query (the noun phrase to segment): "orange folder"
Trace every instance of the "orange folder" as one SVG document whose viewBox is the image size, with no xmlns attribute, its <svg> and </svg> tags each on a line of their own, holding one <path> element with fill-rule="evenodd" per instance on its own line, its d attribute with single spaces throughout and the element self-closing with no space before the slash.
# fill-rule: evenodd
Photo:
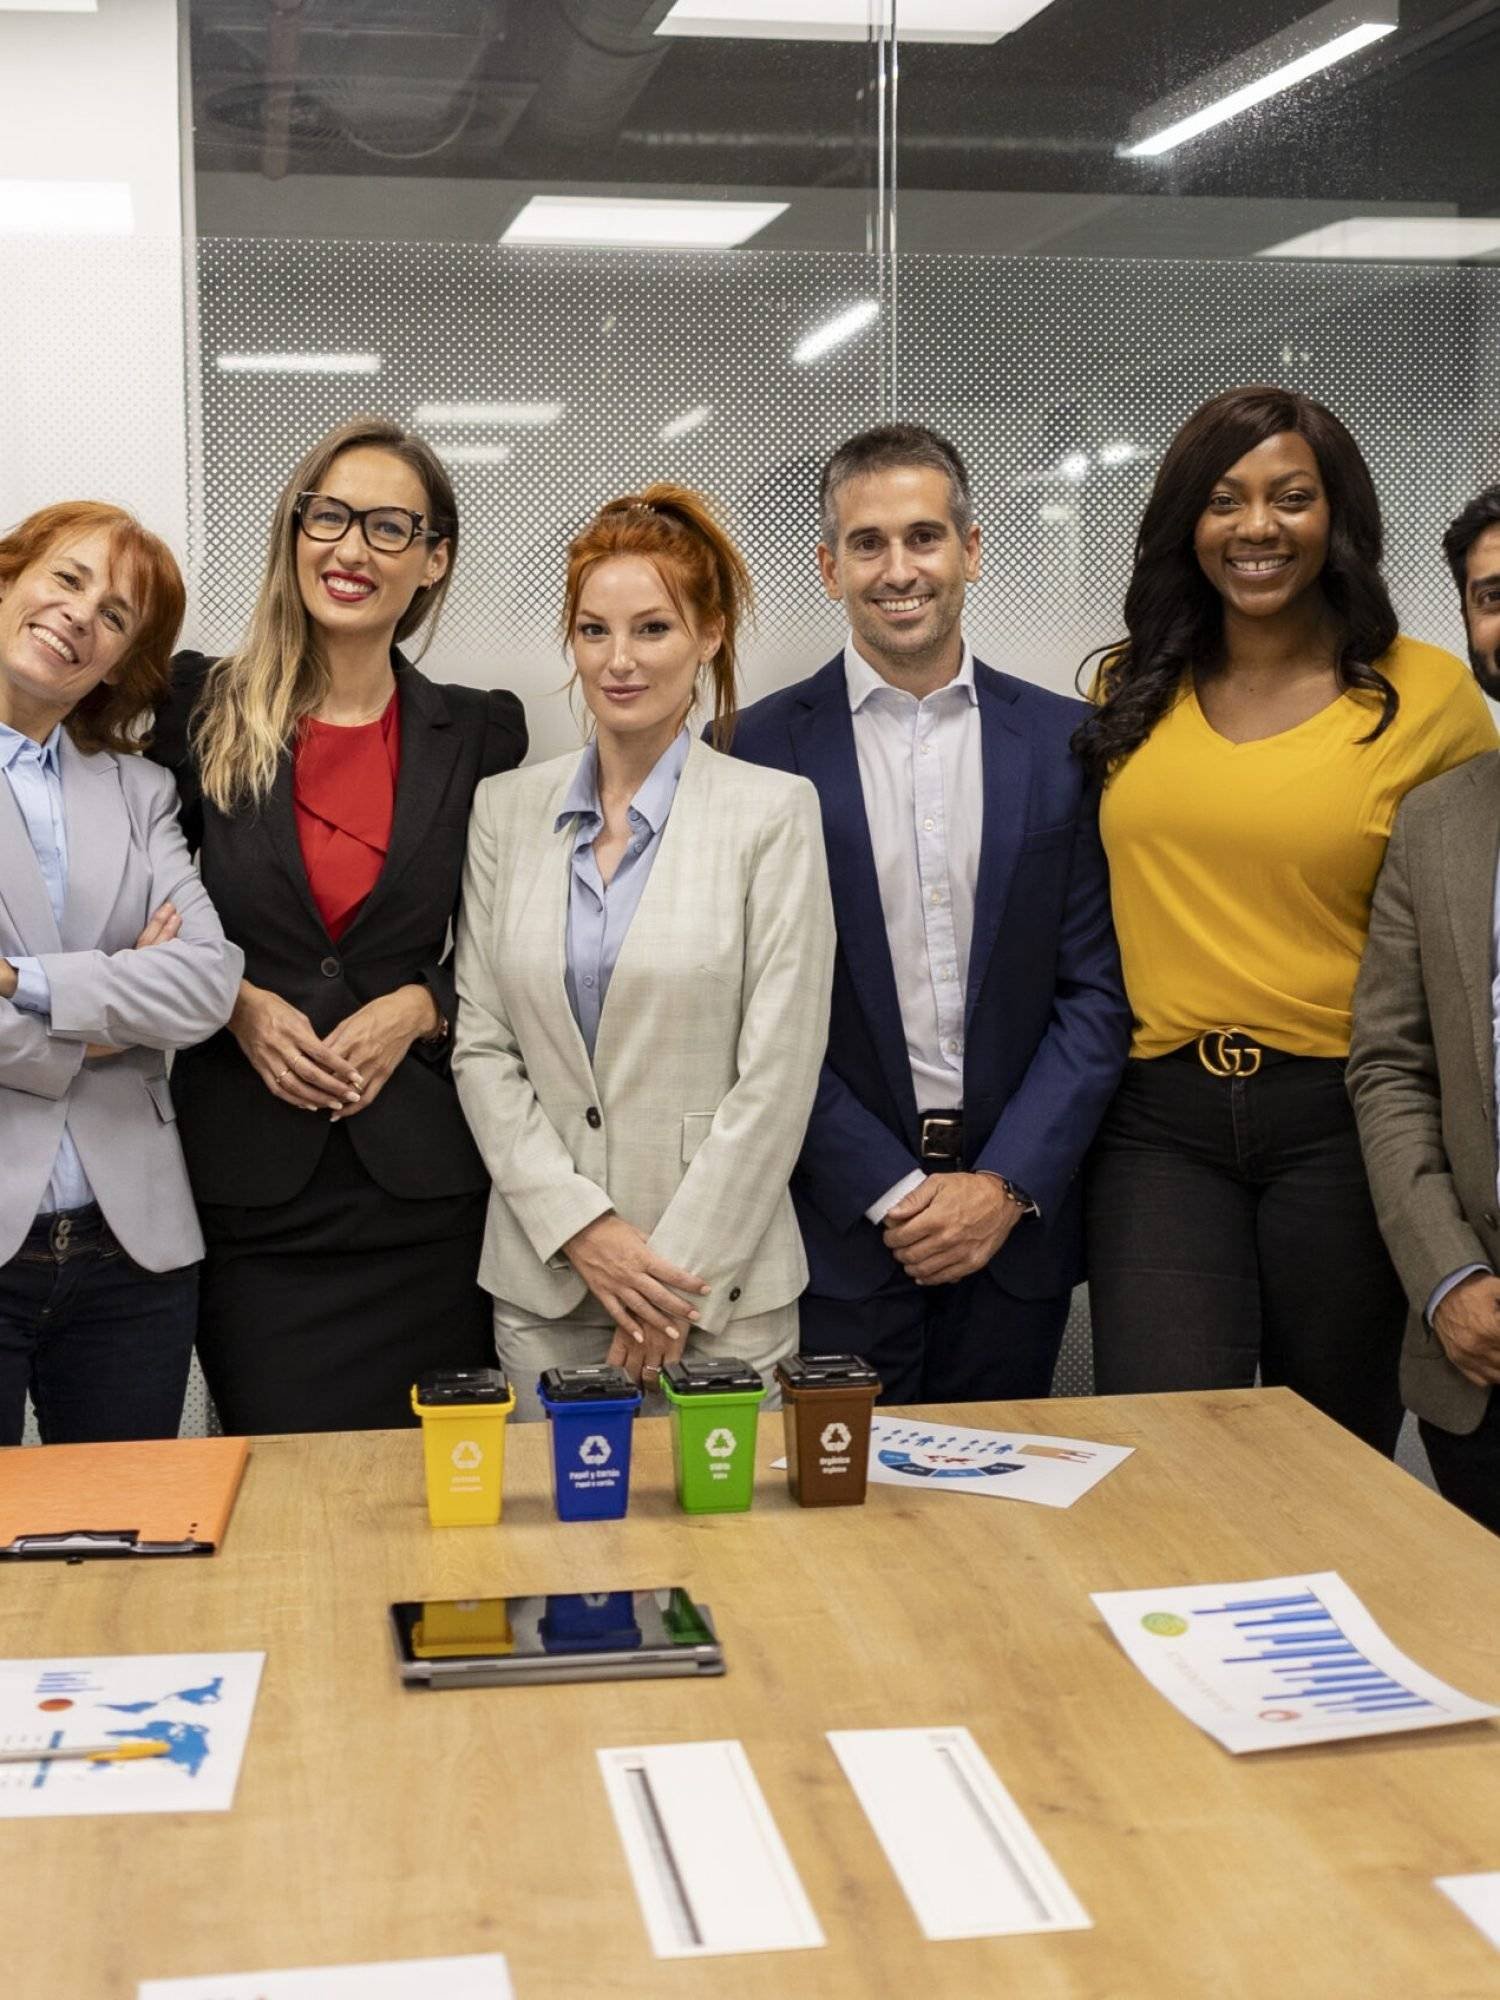
<svg viewBox="0 0 1500 2000">
<path fill-rule="evenodd" d="M 249 1452 L 246 1438 L 218 1437 L 23 1447 L 0 1450 L 0 1559 L 213 1554 L 221 1544 Z"/>
</svg>

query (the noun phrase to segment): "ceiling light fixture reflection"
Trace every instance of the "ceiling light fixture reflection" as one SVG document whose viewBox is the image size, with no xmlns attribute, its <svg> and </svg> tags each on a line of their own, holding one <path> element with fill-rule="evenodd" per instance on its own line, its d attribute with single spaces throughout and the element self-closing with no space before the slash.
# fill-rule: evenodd
<svg viewBox="0 0 1500 2000">
<path fill-rule="evenodd" d="M 436 447 L 439 457 L 448 465 L 497 465 L 506 463 L 511 458 L 512 446 L 502 442 L 475 442 L 445 444 Z"/>
<path fill-rule="evenodd" d="M 1257 252 L 1262 257 L 1451 261 L 1489 256 L 1500 251 L 1500 218 L 1425 216 L 1421 217 L 1355 216 L 1301 234 Z"/>
<path fill-rule="evenodd" d="M 1051 525 L 1061 525 L 1075 520 L 1075 510 L 1071 505 L 1059 503 L 1045 503 L 1038 508 L 1038 518 L 1040 522 Z"/>
<path fill-rule="evenodd" d="M 878 7 L 869 0 L 677 0 L 655 31 L 658 35 L 832 41 L 866 41 L 881 24 Z M 901 41 L 991 44 L 1023 25 L 1050 4 L 1050 0 L 899 0 L 899 13 L 892 4 Z"/>
<path fill-rule="evenodd" d="M 441 426 L 483 425 L 505 428 L 530 428 L 551 425 L 564 415 L 565 404 L 552 401 L 485 401 L 421 402 L 416 408 L 413 421 L 418 425 Z"/>
<path fill-rule="evenodd" d="M 0 235 L 75 235 L 130 236 L 134 229 L 133 199 L 129 183 L 122 181 L 0 179 Z"/>
<path fill-rule="evenodd" d="M 303 374 L 370 375 L 380 373 L 383 358 L 374 353 L 246 352 L 218 354 L 216 365 L 220 372 L 268 374 Z"/>
<path fill-rule="evenodd" d="M 670 443 L 699 430 L 709 421 L 712 415 L 711 406 L 699 405 L 686 410 L 663 426 L 659 434 L 661 443 Z"/>
<path fill-rule="evenodd" d="M 98 0 L 0 0 L 0 12 L 45 12 L 90 13 L 97 12 Z"/>
<path fill-rule="evenodd" d="M 1122 158 L 1149 158 L 1165 155 L 1190 140 L 1385 38 L 1399 25 L 1399 0 L 1335 0 L 1149 109 L 1130 122 L 1128 142 L 1117 149 Z"/>
<path fill-rule="evenodd" d="M 857 304 L 805 337 L 792 353 L 794 362 L 802 364 L 811 363 L 850 339 L 877 318 L 880 310 L 878 301 L 871 299 Z"/>
<path fill-rule="evenodd" d="M 1090 468 L 1090 459 L 1086 452 L 1076 452 L 1063 457 L 1058 466 L 1058 471 L 1061 477 L 1071 483 L 1081 482 L 1087 475 Z"/>
<path fill-rule="evenodd" d="M 1129 441 L 1121 440 L 1104 445 L 1099 452 L 1099 462 L 1107 468 L 1131 462 L 1140 456 L 1140 447 Z"/>
<path fill-rule="evenodd" d="M 788 203 L 620 197 L 584 197 L 540 195 L 531 198 L 499 239 L 504 244 L 717 250 L 739 246 L 786 211 Z"/>
</svg>

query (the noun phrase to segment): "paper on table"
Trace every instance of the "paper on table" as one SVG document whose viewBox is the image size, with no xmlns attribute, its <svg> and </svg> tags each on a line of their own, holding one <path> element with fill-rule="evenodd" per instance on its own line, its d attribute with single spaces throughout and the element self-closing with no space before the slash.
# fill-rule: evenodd
<svg viewBox="0 0 1500 2000">
<path fill-rule="evenodd" d="M 486 1954 L 393 1962 L 143 1981 L 137 1988 L 138 2000 L 514 2000 L 505 1957 Z"/>
<path fill-rule="evenodd" d="M 1483 1720 L 1500 1711 L 1454 1690 L 1411 1661 L 1392 1644 L 1353 1591 L 1334 1572 L 1249 1581 L 1092 1594 L 1092 1599 L 1130 1659 L 1183 1714 L 1233 1752 L 1241 1753 Z"/>
<path fill-rule="evenodd" d="M 1491 1943 L 1500 1949 L 1500 1871 L 1435 1878 L 1435 1886 L 1445 1894 Z"/>
<path fill-rule="evenodd" d="M 599 1750 L 601 1771 L 653 1948 L 658 1957 L 690 1957 L 822 1946 L 824 1937 L 741 1745 L 736 1740 Z"/>
<path fill-rule="evenodd" d="M 1091 1921 L 966 1727 L 828 1731 L 829 1741 L 874 1830 L 926 1938 L 938 1940 L 1090 1928 Z"/>
<path fill-rule="evenodd" d="M 1069 1507 L 1133 1453 L 1133 1447 L 1114 1446 L 1071 1438 L 931 1425 L 877 1416 L 872 1424 L 869 1476 L 871 1482 L 1021 1500 L 1058 1509 Z"/>
<path fill-rule="evenodd" d="M 257 1694 L 264 1653 L 199 1654 L 0 1661 L 0 1750 L 43 1749 L 143 1740 L 166 1742 L 165 1754 L 119 1762 L 66 1761 L 0 1764 L 0 1819 L 168 1811 L 219 1811 L 231 1807 Z"/>
</svg>

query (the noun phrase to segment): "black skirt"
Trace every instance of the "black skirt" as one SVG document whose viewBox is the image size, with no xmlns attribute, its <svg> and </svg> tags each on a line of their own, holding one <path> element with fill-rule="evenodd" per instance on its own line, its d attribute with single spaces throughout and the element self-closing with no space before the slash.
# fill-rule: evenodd
<svg viewBox="0 0 1500 2000">
<path fill-rule="evenodd" d="M 493 1365 L 492 1302 L 476 1281 L 488 1193 L 415 1200 L 391 1196 L 362 1167 L 344 1125 L 336 1125 L 311 1181 L 290 1201 L 263 1207 L 204 1204 L 200 1211 L 207 1248 L 201 1276 L 198 1354 L 224 1430 L 235 1435 L 399 1427 L 414 1424 L 409 1388 L 426 1369 Z"/>
</svg>

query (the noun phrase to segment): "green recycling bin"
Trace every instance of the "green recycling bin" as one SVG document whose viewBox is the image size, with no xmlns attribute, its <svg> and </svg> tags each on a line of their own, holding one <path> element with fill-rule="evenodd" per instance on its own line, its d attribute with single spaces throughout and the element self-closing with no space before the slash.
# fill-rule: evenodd
<svg viewBox="0 0 1500 2000">
<path fill-rule="evenodd" d="M 702 1513 L 748 1510 L 753 1501 L 758 1408 L 767 1393 L 759 1375 L 750 1365 L 737 1361 L 681 1360 L 662 1369 L 661 1386 L 670 1406 L 675 1483 L 679 1504 L 685 1512 Z"/>
</svg>

